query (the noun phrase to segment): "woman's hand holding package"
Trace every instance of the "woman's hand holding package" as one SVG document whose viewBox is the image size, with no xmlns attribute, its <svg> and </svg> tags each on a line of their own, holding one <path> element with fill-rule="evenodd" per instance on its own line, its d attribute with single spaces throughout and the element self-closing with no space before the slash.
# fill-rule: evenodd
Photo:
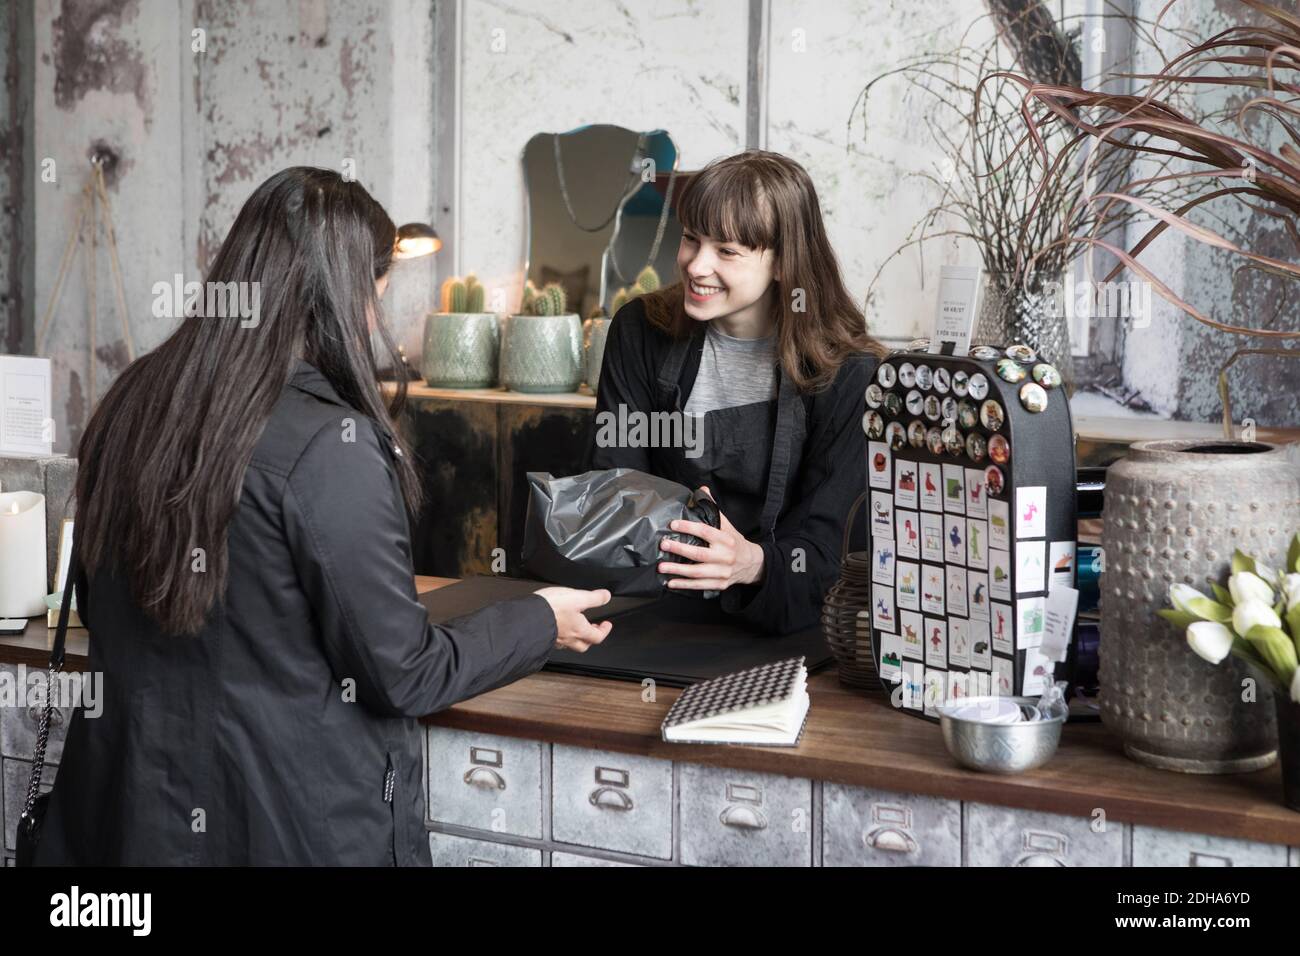
<svg viewBox="0 0 1300 956">
<path fill-rule="evenodd" d="M 564 587 L 546 587 L 533 592 L 546 600 L 555 614 L 557 633 L 556 644 L 558 648 L 584 652 L 591 646 L 602 642 L 612 629 L 611 620 L 595 624 L 589 622 L 582 611 L 607 604 L 612 597 L 608 589 L 582 590 Z"/>
<path fill-rule="evenodd" d="M 761 580 L 764 572 L 764 551 L 760 546 L 744 538 L 734 527 L 724 514 L 720 514 L 720 528 L 689 520 L 675 520 L 670 523 L 670 530 L 690 534 L 707 542 L 706 548 L 666 538 L 661 541 L 662 550 L 680 555 L 696 563 L 659 562 L 659 572 L 681 576 L 668 581 L 669 588 L 695 590 L 724 590 L 735 584 L 751 584 Z M 699 490 L 713 497 L 705 485 Z"/>
</svg>

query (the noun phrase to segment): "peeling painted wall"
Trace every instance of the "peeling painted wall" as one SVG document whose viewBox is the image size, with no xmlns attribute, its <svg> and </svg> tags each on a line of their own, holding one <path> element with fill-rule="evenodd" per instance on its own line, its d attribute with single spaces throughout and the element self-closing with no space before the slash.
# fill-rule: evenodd
<svg viewBox="0 0 1300 956">
<path fill-rule="evenodd" d="M 56 159 L 59 182 L 47 184 L 23 169 L 34 229 L 34 293 L 23 307 L 28 328 L 47 303 L 96 143 L 117 156 L 109 180 L 136 353 L 152 348 L 176 323 L 151 315 L 152 285 L 178 274 L 198 279 L 244 199 L 265 176 L 287 165 L 355 163 L 356 174 L 399 221 L 448 223 L 448 255 L 399 265 L 384 306 L 408 353 L 418 353 L 422 316 L 435 300 L 435 275 L 475 269 L 487 284 L 517 293 L 524 258 L 522 147 L 533 133 L 601 122 L 671 131 L 687 170 L 745 147 L 752 112 L 747 0 L 99 0 L 34 0 L 33 114 L 25 128 L 35 161 Z M 906 174 L 940 159 L 928 151 L 906 97 L 876 98 L 866 118 L 871 137 L 848 128 L 848 117 L 864 82 L 906 53 L 943 48 L 981 11 L 981 0 L 771 0 L 762 97 L 762 144 L 798 158 L 815 178 L 833 242 L 852 291 L 863 296 L 874 272 L 934 198 Z M 1165 311 L 1148 330 L 1130 331 L 1120 359 L 1128 383 L 1165 414 L 1208 420 L 1218 413 L 1212 373 L 1221 350 L 1214 336 Z M 54 359 L 58 450 L 72 448 L 89 411 L 87 275 L 81 259 L 71 272 L 45 353 Z M 971 253 L 946 244 L 900 261 L 885 280 L 871 316 L 873 332 L 895 341 L 912 336 L 929 320 L 939 263 L 971 260 Z M 1218 258 L 1173 240 L 1149 255 L 1180 288 L 1218 300 L 1216 313 L 1245 321 L 1276 303 L 1276 291 L 1264 286 L 1232 292 Z M 1295 368 L 1262 359 L 1243 367 L 1239 409 L 1264 425 L 1299 421 Z M 110 273 L 102 248 L 95 281 L 99 307 L 97 396 L 128 360 L 110 296 Z M 1219 23 L 1227 0 L 1186 0 L 1176 8 L 1201 25 Z M 807 33 L 804 53 L 790 44 L 795 29 Z M 204 30 L 205 50 L 194 51 L 194 29 Z M 1164 0 L 1140 0 L 1147 16 Z M 1300 322 L 1292 308 L 1278 322 Z M 435 50 L 459 52 L 435 62 Z"/>
</svg>

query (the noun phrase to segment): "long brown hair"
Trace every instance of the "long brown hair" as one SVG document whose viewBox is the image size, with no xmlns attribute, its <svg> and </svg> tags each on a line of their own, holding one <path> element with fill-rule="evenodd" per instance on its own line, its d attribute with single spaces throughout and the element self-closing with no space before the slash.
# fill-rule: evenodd
<svg viewBox="0 0 1300 956">
<path fill-rule="evenodd" d="M 403 377 L 387 407 L 382 399 L 368 321 L 369 315 L 395 368 L 397 349 L 383 321 L 374 282 L 389 271 L 396 232 L 393 221 L 361 185 L 323 168 L 293 167 L 268 178 L 246 201 L 212 263 L 207 283 L 240 283 L 259 291 L 257 321 L 246 326 L 238 317 L 205 316 L 206 296 L 201 295 L 175 331 L 153 351 L 133 362 L 115 381 L 91 417 L 78 446 L 76 553 L 87 574 L 103 566 L 127 577 L 134 602 L 168 634 L 196 634 L 214 603 L 224 597 L 228 566 L 227 529 L 237 507 L 244 474 L 266 422 L 300 356 L 317 368 L 349 406 L 394 430 L 402 450 L 397 469 L 406 506 L 414 513 L 420 505 L 420 485 L 407 445 L 392 424 L 406 398 Z M 203 548 L 206 573 L 194 573 L 195 548 Z"/>
<path fill-rule="evenodd" d="M 776 152 L 748 150 L 713 162 L 688 178 L 679 196 L 677 216 L 684 228 L 697 234 L 774 252 L 775 288 L 778 347 L 783 373 L 803 392 L 829 386 L 846 357 L 857 352 L 885 356 L 887 348 L 867 333 L 864 314 L 847 290 L 826 233 L 814 185 L 806 170 L 797 162 Z M 688 335 L 693 322 L 683 310 L 684 291 L 680 280 L 659 291 L 642 296 L 649 321 L 675 336 Z"/>
</svg>

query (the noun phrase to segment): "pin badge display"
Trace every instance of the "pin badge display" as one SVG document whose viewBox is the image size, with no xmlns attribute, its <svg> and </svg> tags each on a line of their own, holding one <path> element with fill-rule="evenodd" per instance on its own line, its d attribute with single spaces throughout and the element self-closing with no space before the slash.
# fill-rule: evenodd
<svg viewBox="0 0 1300 956">
<path fill-rule="evenodd" d="M 1026 382 L 1020 390 L 1020 399 L 1023 406 L 1032 413 L 1040 413 L 1046 409 L 1048 404 L 1048 397 L 1044 388 L 1039 384 L 1032 382 Z"/>
<path fill-rule="evenodd" d="M 997 361 L 996 368 L 997 374 L 1005 381 L 1012 384 L 1018 383 L 1025 379 L 1027 373 L 1021 365 L 1012 359 L 1008 358 L 1002 358 Z"/>
</svg>

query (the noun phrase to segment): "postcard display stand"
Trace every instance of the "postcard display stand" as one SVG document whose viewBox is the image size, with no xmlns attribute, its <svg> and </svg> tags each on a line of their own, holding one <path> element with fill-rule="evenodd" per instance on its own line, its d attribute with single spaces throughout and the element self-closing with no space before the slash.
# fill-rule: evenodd
<svg viewBox="0 0 1300 956">
<path fill-rule="evenodd" d="M 1042 650 L 1046 595 L 1053 584 L 1074 587 L 1077 526 L 1075 452 L 1069 405 L 1055 369 L 1041 363 L 1024 345 L 1005 349 L 976 345 L 969 356 L 948 356 L 922 351 L 899 351 L 883 359 L 865 397 L 872 590 L 871 629 L 873 652 L 884 687 L 905 711 L 937 721 L 936 704 L 962 696 L 1040 694 L 1052 681 L 1055 664 Z"/>
</svg>

